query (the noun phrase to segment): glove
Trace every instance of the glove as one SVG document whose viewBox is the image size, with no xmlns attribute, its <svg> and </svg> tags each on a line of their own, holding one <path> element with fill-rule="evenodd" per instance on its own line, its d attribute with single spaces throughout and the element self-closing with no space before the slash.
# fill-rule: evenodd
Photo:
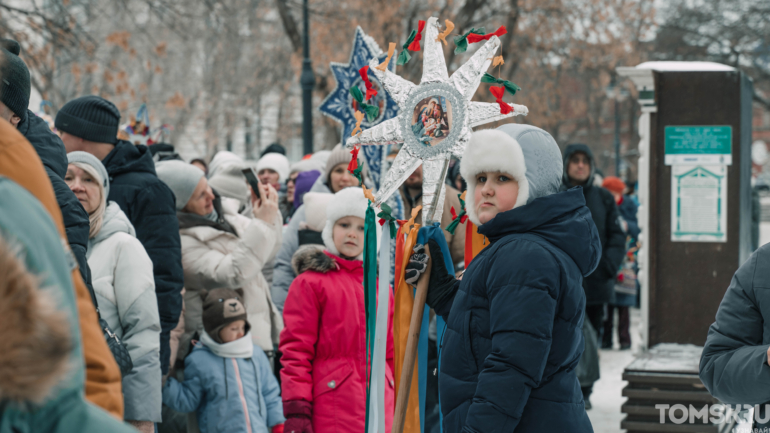
<svg viewBox="0 0 770 433">
<path fill-rule="evenodd" d="M 284 433 L 284 424 L 278 424 L 274 426 L 273 426 L 271 430 L 271 433 Z"/>
<path fill-rule="evenodd" d="M 312 424 L 311 420 L 309 418 L 295 417 L 289 417 L 283 425 L 283 433 L 313 433 Z"/>
<path fill-rule="evenodd" d="M 426 302 L 434 310 L 440 308 L 447 300 L 452 298 L 459 287 L 460 282 L 452 275 L 447 270 L 441 248 L 436 240 L 431 239 L 427 242 L 431 258 L 432 264 Z"/>
<path fill-rule="evenodd" d="M 283 433 L 313 433 L 311 418 L 312 410 L 312 403 L 302 400 L 284 401 L 284 415 L 286 418 L 283 428 Z"/>
<path fill-rule="evenodd" d="M 422 244 L 416 244 L 413 250 L 413 254 L 410 258 L 410 260 L 405 269 L 405 282 L 411 285 L 416 285 L 420 276 L 424 273 L 427 266 L 428 257 L 424 252 L 426 247 Z"/>
</svg>

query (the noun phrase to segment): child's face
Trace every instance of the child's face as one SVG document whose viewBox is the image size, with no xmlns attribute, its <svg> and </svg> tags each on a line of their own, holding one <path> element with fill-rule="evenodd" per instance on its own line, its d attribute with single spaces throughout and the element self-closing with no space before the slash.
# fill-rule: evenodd
<svg viewBox="0 0 770 433">
<path fill-rule="evenodd" d="M 230 323 L 219 331 L 219 336 L 223 343 L 228 343 L 236 340 L 242 338 L 245 334 L 245 320 L 239 320 Z"/>
<path fill-rule="evenodd" d="M 483 172 L 476 175 L 477 184 L 474 192 L 475 210 L 481 224 L 484 224 L 494 218 L 498 213 L 507 211 L 513 209 L 518 197 L 519 187 L 518 182 L 514 180 L 512 176 L 506 173 L 498 172 Z"/>
<path fill-rule="evenodd" d="M 337 220 L 334 226 L 332 235 L 335 246 L 342 256 L 353 258 L 361 254 L 363 250 L 364 232 L 364 221 L 361 217 L 347 216 Z"/>
</svg>

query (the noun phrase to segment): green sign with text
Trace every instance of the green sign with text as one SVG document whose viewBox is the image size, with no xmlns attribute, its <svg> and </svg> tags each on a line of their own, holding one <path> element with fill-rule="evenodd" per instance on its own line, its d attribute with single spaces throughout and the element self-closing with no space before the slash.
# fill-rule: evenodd
<svg viewBox="0 0 770 433">
<path fill-rule="evenodd" d="M 666 165 L 702 163 L 731 165 L 732 161 L 732 126 L 666 126 L 664 136 L 665 148 Z"/>
</svg>

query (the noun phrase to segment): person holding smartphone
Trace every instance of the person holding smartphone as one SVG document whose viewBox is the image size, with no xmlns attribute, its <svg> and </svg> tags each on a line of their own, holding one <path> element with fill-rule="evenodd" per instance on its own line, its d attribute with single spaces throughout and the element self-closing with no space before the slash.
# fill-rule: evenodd
<svg viewBox="0 0 770 433">
<path fill-rule="evenodd" d="M 274 354 L 273 346 L 278 344 L 279 333 L 283 328 L 283 321 L 271 298 L 268 284 L 261 272 L 264 265 L 274 257 L 282 241 L 282 220 L 278 207 L 278 194 L 270 184 L 258 184 L 259 196 L 250 188 L 253 219 L 238 214 L 239 204 L 237 200 L 221 197 L 208 184 L 203 172 L 195 166 L 179 161 L 164 161 L 156 165 L 158 176 L 174 191 L 182 243 L 182 260 L 185 282 L 185 331 L 180 341 L 178 358 L 183 359 L 189 348 L 189 343 L 195 333 L 201 333 L 203 329 L 201 292 L 220 288 L 243 289 L 247 320 L 252 326 L 252 342 L 263 349 L 272 363 Z"/>
</svg>

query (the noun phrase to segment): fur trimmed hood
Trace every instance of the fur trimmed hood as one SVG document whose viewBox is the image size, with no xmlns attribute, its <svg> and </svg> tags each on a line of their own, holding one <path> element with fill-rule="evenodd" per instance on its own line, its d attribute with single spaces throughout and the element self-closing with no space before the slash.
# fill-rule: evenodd
<svg viewBox="0 0 770 433">
<path fill-rule="evenodd" d="M 461 161 L 461 174 L 467 183 L 469 192 L 466 196 L 466 211 L 471 221 L 477 225 L 481 225 L 475 210 L 474 192 L 476 185 L 476 174 L 487 171 L 498 171 L 510 174 L 519 184 L 519 194 L 514 209 L 523 206 L 538 198 L 559 192 L 563 170 L 561 153 L 554 139 L 546 132 L 534 126 L 521 124 L 506 124 L 494 130 L 482 130 L 473 133 Z"/>
<path fill-rule="evenodd" d="M 325 253 L 323 247 L 311 244 L 302 246 L 297 250 L 292 258 L 292 268 L 297 276 L 309 270 L 324 273 L 337 268 L 335 261 Z"/>
</svg>

